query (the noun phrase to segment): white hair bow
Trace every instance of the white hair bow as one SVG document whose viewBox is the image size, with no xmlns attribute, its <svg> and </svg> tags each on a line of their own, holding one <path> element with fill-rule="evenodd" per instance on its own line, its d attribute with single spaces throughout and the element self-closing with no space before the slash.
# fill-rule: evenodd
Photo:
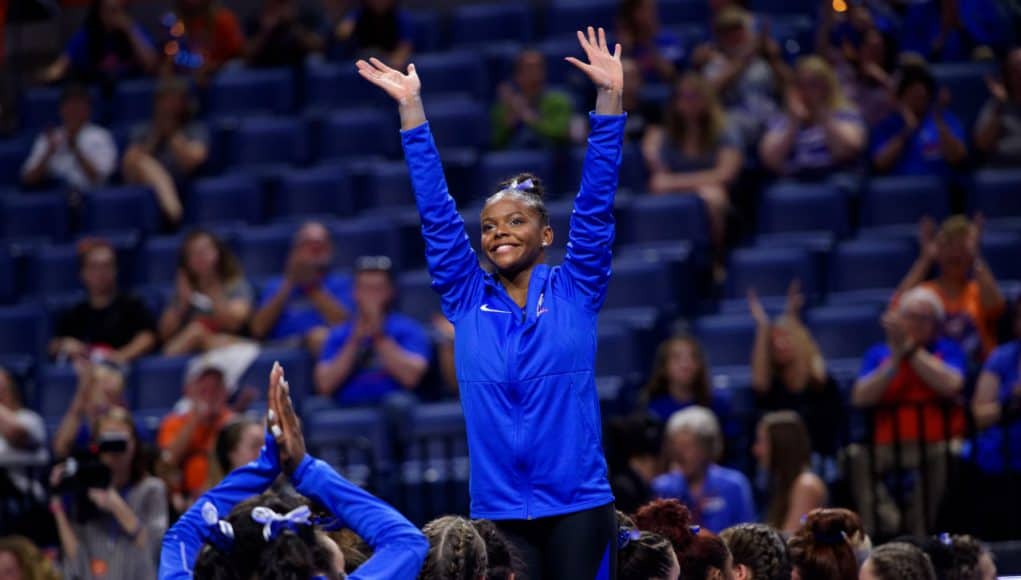
<svg viewBox="0 0 1021 580">
<path fill-rule="evenodd" d="M 285 514 L 281 514 L 265 506 L 258 506 L 253 509 L 251 516 L 254 521 L 263 525 L 263 537 L 268 542 L 274 538 L 284 529 L 295 531 L 299 525 L 310 525 L 311 510 L 308 506 L 304 505 L 296 508 Z"/>
</svg>

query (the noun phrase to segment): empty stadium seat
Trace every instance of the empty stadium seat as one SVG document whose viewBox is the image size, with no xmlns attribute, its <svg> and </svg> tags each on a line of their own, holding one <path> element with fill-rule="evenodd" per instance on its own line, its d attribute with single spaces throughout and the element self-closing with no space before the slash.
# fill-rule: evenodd
<svg viewBox="0 0 1021 580">
<path fill-rule="evenodd" d="M 15 305 L 17 306 L 0 307 L 0 355 L 8 355 L 17 354 L 35 357 L 43 352 L 49 333 L 45 313 L 39 305 Z"/>
<path fill-rule="evenodd" d="M 398 298 L 400 306 L 399 311 L 404 314 L 412 317 L 424 324 L 430 324 L 433 315 L 441 312 L 441 303 L 439 294 L 431 287 L 431 275 L 425 269 L 402 273 L 398 281 Z"/>
<path fill-rule="evenodd" d="M 696 0 L 659 0 L 658 5 L 660 20 L 664 25 L 672 28 L 676 25 L 688 24 L 701 25 L 709 20 L 709 12 L 708 5 L 704 2 Z"/>
<path fill-rule="evenodd" d="M 361 108 L 336 111 L 327 117 L 320 128 L 316 140 L 316 154 L 319 161 L 371 156 L 394 156 L 399 152 L 400 144 L 395 118 L 392 113 L 380 108 Z"/>
<path fill-rule="evenodd" d="M 240 221 L 252 224 L 260 222 L 263 214 L 263 205 L 262 194 L 256 180 L 250 175 L 237 174 L 203 179 L 195 184 L 193 193 L 189 204 L 186 208 L 186 213 L 192 223 L 200 223 Z"/>
<path fill-rule="evenodd" d="M 208 115 L 213 116 L 242 118 L 247 115 L 258 113 L 285 114 L 294 108 L 294 80 L 291 71 L 286 69 L 253 69 L 239 68 L 226 68 L 215 76 L 208 90 L 205 110 Z"/>
<path fill-rule="evenodd" d="M 459 402 L 419 405 L 415 408 L 407 432 L 408 439 L 402 447 L 402 456 L 405 460 L 400 469 L 401 494 L 397 504 L 413 521 L 427 521 L 442 514 L 453 513 L 464 513 L 468 510 L 467 491 L 468 469 L 465 423 Z"/>
<path fill-rule="evenodd" d="M 73 366 L 69 365 L 46 366 L 41 374 L 40 381 L 37 387 L 37 399 L 35 407 L 44 418 L 61 418 L 67 412 L 77 389 L 77 377 Z"/>
<path fill-rule="evenodd" d="M 436 144 L 441 150 L 447 148 L 477 148 L 482 147 L 489 143 L 489 129 L 490 125 L 485 111 L 477 102 L 455 99 L 437 102 L 429 104 L 429 122 Z"/>
<path fill-rule="evenodd" d="M 549 12 L 546 22 L 546 37 L 555 38 L 569 36 L 573 39 L 575 31 L 582 30 L 589 26 L 605 28 L 608 32 L 615 30 L 615 23 L 618 2 L 614 0 L 554 0 L 550 5 Z M 608 38 L 608 42 L 612 42 L 612 38 Z"/>
<path fill-rule="evenodd" d="M 973 184 L 968 197 L 971 212 L 983 212 L 987 219 L 1001 219 L 1007 217 L 1021 217 L 1021 173 L 1021 169 L 981 170 L 974 175 Z"/>
<path fill-rule="evenodd" d="M 456 8 L 453 14 L 451 28 L 451 38 L 454 46 L 480 46 L 502 41 L 528 42 L 533 39 L 532 28 L 532 16 L 529 5 L 525 3 L 502 3 L 497 4 L 462 5 Z"/>
<path fill-rule="evenodd" d="M 305 422 L 304 433 L 309 452 L 332 466 L 349 479 L 360 485 L 373 485 L 379 470 L 389 462 L 391 446 L 386 424 L 378 408 L 357 408 L 353 409 L 334 409 L 318 411 L 304 416 Z"/>
<path fill-rule="evenodd" d="M 232 138 L 228 160 L 230 164 L 244 166 L 279 165 L 295 165 L 303 163 L 307 160 L 307 144 L 305 126 L 298 118 L 281 118 L 263 117 L 243 120 Z"/>
<path fill-rule="evenodd" d="M 669 196 L 644 196 L 636 198 L 618 222 L 618 240 L 622 243 L 640 243 L 670 241 L 688 241 L 700 248 L 708 246 L 708 228 L 705 211 L 702 200 L 695 195 L 671 195 Z"/>
<path fill-rule="evenodd" d="M 978 62 L 964 62 L 960 63 L 934 63 L 930 69 L 938 84 L 947 87 L 951 93 L 950 110 L 957 118 L 966 134 L 972 129 L 982 107 L 990 96 L 987 85 L 985 80 L 987 76 L 996 72 L 996 68 L 992 63 Z"/>
<path fill-rule="evenodd" d="M 650 307 L 670 312 L 675 308 L 677 298 L 674 292 L 674 282 L 671 278 L 669 266 L 655 258 L 649 259 L 632 259 L 626 260 L 620 259 L 614 260 L 604 308 Z"/>
<path fill-rule="evenodd" d="M 475 99 L 485 99 L 487 95 L 487 78 L 483 61 L 473 51 L 452 51 L 452 52 L 429 54 L 417 57 L 414 63 L 421 78 L 428 79 L 423 85 L 423 98 L 427 99 L 431 96 L 448 95 L 466 95 Z M 430 122 L 434 119 L 433 106 L 429 105 Z"/>
<path fill-rule="evenodd" d="M 722 315 L 703 317 L 696 320 L 693 330 L 713 367 L 720 365 L 745 365 L 749 364 L 755 331 L 755 323 L 750 315 Z"/>
<path fill-rule="evenodd" d="M 148 120 L 153 116 L 156 81 L 149 79 L 124 79 L 117 82 L 110 104 L 110 117 L 113 124 L 137 124 Z"/>
<path fill-rule="evenodd" d="M 539 177 L 548 192 L 555 193 L 549 190 L 554 187 L 554 177 L 552 157 L 548 151 L 538 150 L 508 150 L 489 153 L 483 156 L 480 162 L 478 190 L 488 192 L 495 192 L 499 183 L 522 172 L 532 173 Z"/>
<path fill-rule="evenodd" d="M 270 208 L 271 215 L 278 217 L 312 216 L 319 215 L 352 216 L 355 210 L 354 196 L 349 175 L 340 165 L 330 164 L 313 168 L 288 170 L 281 175 L 278 186 L 271 199 Z"/>
<path fill-rule="evenodd" d="M 1019 254 L 1021 247 L 1021 234 L 1010 232 L 984 232 L 982 239 L 982 255 L 993 274 L 998 280 L 1021 280 L 1021 260 Z"/>
<path fill-rule="evenodd" d="M 295 228 L 288 224 L 282 224 L 247 229 L 240 234 L 236 243 L 237 257 L 241 261 L 246 277 L 251 279 L 281 275 L 285 269 Z"/>
<path fill-rule="evenodd" d="M 366 106 L 371 104 L 392 106 L 392 102 L 387 95 L 366 80 L 362 79 L 351 62 L 338 63 L 310 62 L 306 65 L 304 90 L 305 106 L 313 110 L 331 110 L 336 107 Z"/>
<path fill-rule="evenodd" d="M 173 284 L 178 268 L 178 256 L 183 236 L 150 237 L 139 251 L 139 257 L 136 267 L 137 278 L 142 282 L 150 284 Z"/>
<path fill-rule="evenodd" d="M 33 87 L 25 90 L 23 94 L 18 112 L 18 118 L 21 127 L 29 129 L 38 129 L 60 125 L 59 108 L 61 89 L 50 87 Z M 94 116 L 97 108 L 93 108 Z"/>
<path fill-rule="evenodd" d="M 760 232 L 765 234 L 806 231 L 827 231 L 839 237 L 845 236 L 849 230 L 849 223 L 846 198 L 836 186 L 828 183 L 809 184 L 781 183 L 769 188 L 764 192 L 762 206 L 760 212 Z"/>
<path fill-rule="evenodd" d="M 67 237 L 69 229 L 68 216 L 68 203 L 65 195 L 58 193 L 10 194 L 0 200 L 0 219 L 2 223 L 0 230 L 8 241 L 20 239 L 45 239 L 51 241 L 62 241 Z"/>
<path fill-rule="evenodd" d="M 915 224 L 924 216 L 929 216 L 937 220 L 943 219 L 950 213 L 948 191 L 939 178 L 930 176 L 898 176 L 875 178 L 869 182 L 862 196 L 860 222 L 862 226 L 880 226 L 902 224 Z"/>
<path fill-rule="evenodd" d="M 364 209 L 409 206 L 414 205 L 415 201 L 407 166 L 404 161 L 374 162 L 365 175 L 362 188 L 356 192 L 355 202 L 357 209 Z"/>
<path fill-rule="evenodd" d="M 290 389 L 290 393 L 296 407 L 300 409 L 306 395 L 314 392 L 312 369 L 312 362 L 306 351 L 296 348 L 264 348 L 239 379 L 238 388 L 253 387 L 259 393 L 259 400 L 264 400 L 267 392 L 268 378 L 274 362 L 279 362 L 284 369 Z"/>
<path fill-rule="evenodd" d="M 598 376 L 627 377 L 636 370 L 638 358 L 635 352 L 636 345 L 633 334 L 625 325 L 616 322 L 600 323 L 597 333 L 597 351 L 595 371 Z"/>
<path fill-rule="evenodd" d="M 749 289 L 754 289 L 761 297 L 785 296 L 789 286 L 794 278 L 800 280 L 802 292 L 810 302 L 819 292 L 818 273 L 814 262 L 808 251 L 802 248 L 747 248 L 736 250 L 731 254 L 726 285 L 726 295 L 731 298 L 738 299 L 745 297 Z"/>
<path fill-rule="evenodd" d="M 419 10 L 406 12 L 411 25 L 411 33 L 412 43 L 417 54 L 422 54 L 447 48 L 444 24 L 438 11 L 434 10 Z"/>
<path fill-rule="evenodd" d="M 28 158 L 34 142 L 34 136 L 30 137 L 20 138 L 6 138 L 0 141 L 0 186 L 16 184 L 19 180 L 22 166 Z"/>
<path fill-rule="evenodd" d="M 334 263 L 344 265 L 353 264 L 359 256 L 387 255 L 394 261 L 395 268 L 399 269 L 403 267 L 400 261 L 400 242 L 397 238 L 398 234 L 389 220 L 376 217 L 367 217 L 328 224 L 333 235 L 335 254 Z"/>
<path fill-rule="evenodd" d="M 133 407 L 139 409 L 171 409 L 183 395 L 187 368 L 190 357 L 186 356 L 171 357 L 161 356 L 143 357 L 136 361 L 129 377 L 129 390 L 131 394 Z"/>
<path fill-rule="evenodd" d="M 96 232 L 126 230 L 133 230 L 148 233 L 156 232 L 160 226 L 160 211 L 151 188 L 140 186 L 122 186 L 91 191 L 85 197 L 83 228 L 85 232 Z"/>
<path fill-rule="evenodd" d="M 892 292 L 906 274 L 915 260 L 916 252 L 909 243 L 892 240 L 854 240 L 839 244 L 834 250 L 829 262 L 829 277 L 830 303 L 839 304 L 859 298 L 869 301 L 878 300 L 887 300 L 892 296 Z M 837 292 L 840 297 L 832 295 Z"/>
<path fill-rule="evenodd" d="M 753 0 L 749 6 L 749 10 L 757 14 L 762 13 L 766 15 L 789 14 L 813 14 L 817 12 L 818 8 L 818 4 L 813 0 Z"/>
<path fill-rule="evenodd" d="M 817 308 L 807 311 L 806 324 L 826 359 L 859 358 L 874 344 L 882 340 L 884 335 L 879 322 L 881 309 L 874 306 L 833 306 Z"/>
</svg>

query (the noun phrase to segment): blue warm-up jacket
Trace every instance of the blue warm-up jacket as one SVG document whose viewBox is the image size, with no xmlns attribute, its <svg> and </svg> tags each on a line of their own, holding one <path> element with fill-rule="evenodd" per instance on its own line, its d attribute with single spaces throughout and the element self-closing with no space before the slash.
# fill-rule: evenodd
<svg viewBox="0 0 1021 580">
<path fill-rule="evenodd" d="M 411 580 L 417 577 L 427 553 L 428 543 L 423 534 L 392 507 L 341 477 L 328 464 L 307 454 L 290 479 L 299 493 L 323 506 L 366 541 L 374 550 L 373 556 L 348 577 L 352 580 Z M 280 473 L 275 440 L 267 433 L 265 444 L 257 460 L 232 472 L 218 485 L 204 494 L 167 532 L 162 543 L 159 571 L 159 579 L 192 579 L 195 560 L 213 530 L 203 520 L 201 508 L 208 501 L 216 507 L 221 519 L 225 519 L 235 505 L 268 489 Z"/>
<path fill-rule="evenodd" d="M 427 123 L 402 133 L 402 140 L 420 215 L 433 288 L 441 294 L 444 314 L 455 326 L 456 368 L 467 429 L 471 470 L 470 483 L 472 517 L 500 520 L 527 519 L 571 513 L 607 504 L 613 500 L 601 443 L 601 422 L 594 372 L 597 341 L 597 315 L 604 301 L 610 272 L 614 225 L 613 210 L 626 116 L 590 115 L 591 128 L 581 184 L 571 219 L 567 254 L 561 267 L 536 266 L 531 276 L 526 307 L 519 308 L 494 276 L 486 273 L 479 265 L 446 184 L 440 158 Z"/>
</svg>

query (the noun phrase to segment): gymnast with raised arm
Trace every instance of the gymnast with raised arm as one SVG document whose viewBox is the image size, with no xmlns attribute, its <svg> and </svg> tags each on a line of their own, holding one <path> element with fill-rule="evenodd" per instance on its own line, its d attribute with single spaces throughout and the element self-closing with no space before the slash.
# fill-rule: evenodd
<svg viewBox="0 0 1021 580">
<path fill-rule="evenodd" d="M 472 517 L 493 520 L 526 557 L 529 579 L 564 579 L 615 578 L 617 522 L 602 448 L 599 403 L 594 378 L 597 315 L 606 297 L 615 227 L 613 213 L 625 122 L 622 106 L 623 78 L 619 44 L 611 52 L 603 30 L 590 28 L 577 36 L 588 62 L 567 58 L 593 81 L 598 91 L 580 189 L 576 197 L 563 265 L 545 265 L 545 250 L 554 240 L 539 178 L 523 173 L 502 183 L 486 201 L 481 217 L 481 248 L 494 270 L 489 274 L 480 266 L 448 188 L 420 95 L 421 82 L 412 63 L 404 74 L 375 59 L 356 63 L 360 74 L 398 101 L 404 150 L 420 215 L 432 285 L 441 294 L 443 313 L 455 326 L 456 369 L 468 434 Z"/>
</svg>

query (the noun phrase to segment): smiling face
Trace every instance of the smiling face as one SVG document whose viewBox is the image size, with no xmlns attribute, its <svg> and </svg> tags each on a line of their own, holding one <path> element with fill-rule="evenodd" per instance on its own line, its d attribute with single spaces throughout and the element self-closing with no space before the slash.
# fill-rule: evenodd
<svg viewBox="0 0 1021 580">
<path fill-rule="evenodd" d="M 544 245 L 552 244 L 553 236 L 552 229 L 545 223 L 539 211 L 523 196 L 512 194 L 494 196 L 482 211 L 481 220 L 482 227 L 481 246 L 486 256 L 502 275 L 512 275 L 534 266 L 544 254 Z"/>
</svg>

